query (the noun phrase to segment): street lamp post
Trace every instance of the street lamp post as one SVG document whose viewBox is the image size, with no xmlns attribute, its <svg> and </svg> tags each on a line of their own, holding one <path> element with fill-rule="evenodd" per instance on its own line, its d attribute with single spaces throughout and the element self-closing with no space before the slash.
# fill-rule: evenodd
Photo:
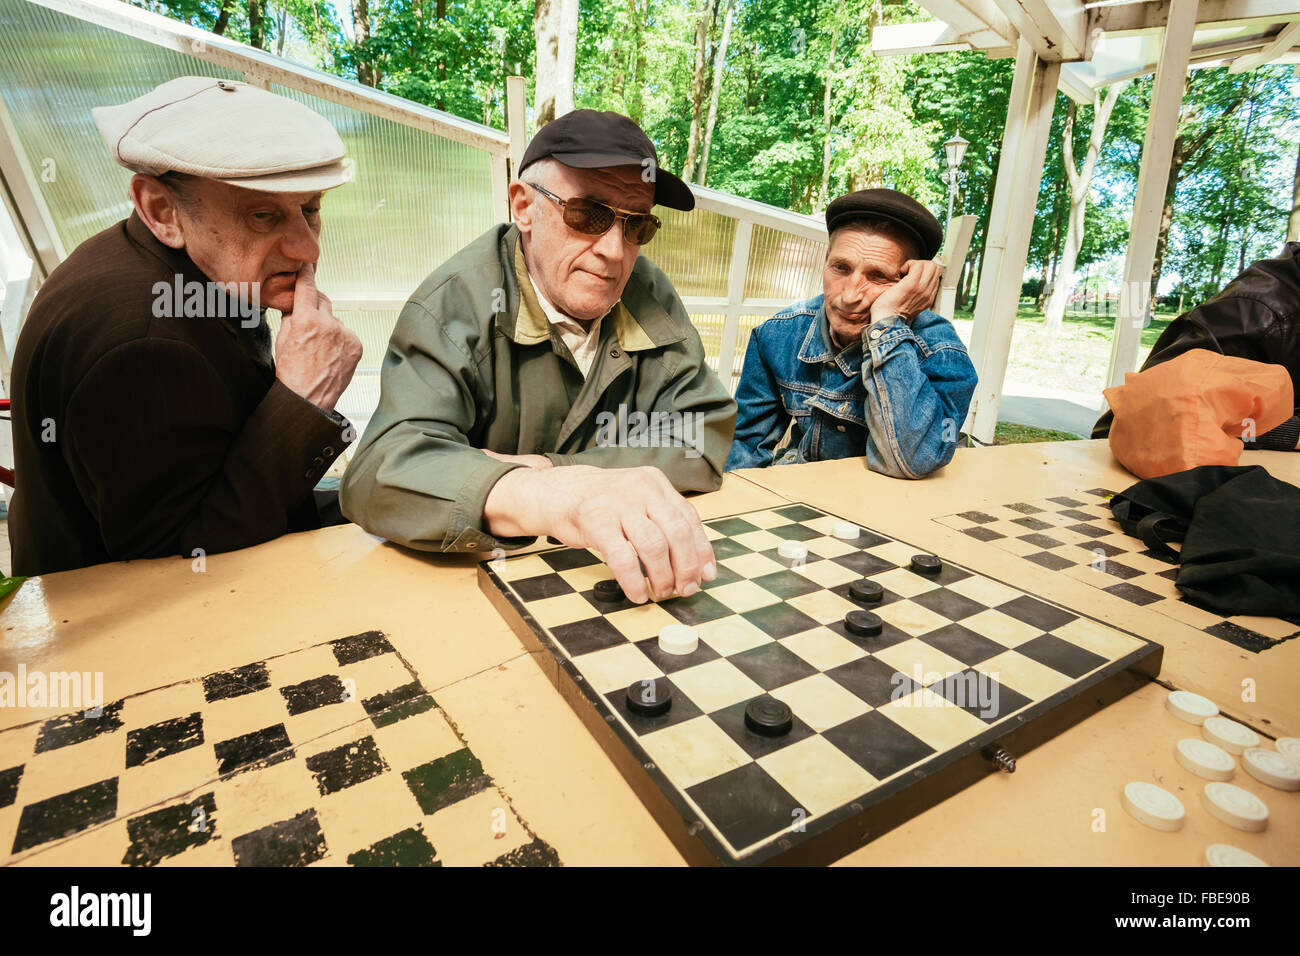
<svg viewBox="0 0 1300 956">
<path fill-rule="evenodd" d="M 947 167 L 940 175 L 941 180 L 948 187 L 948 222 L 952 221 L 954 209 L 954 205 L 959 179 L 959 168 L 969 143 L 959 133 L 944 143 Z"/>
</svg>

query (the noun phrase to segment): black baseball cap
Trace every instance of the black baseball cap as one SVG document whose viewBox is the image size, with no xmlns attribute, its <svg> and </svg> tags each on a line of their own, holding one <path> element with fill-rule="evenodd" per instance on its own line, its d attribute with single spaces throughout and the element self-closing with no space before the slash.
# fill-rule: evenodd
<svg viewBox="0 0 1300 956">
<path fill-rule="evenodd" d="M 932 259 L 942 248 L 943 230 L 939 220 L 917 201 L 901 192 L 886 188 L 862 189 L 831 201 L 826 211 L 828 234 L 853 221 L 868 219 L 882 219 L 896 223 L 916 240 L 925 258 Z"/>
<path fill-rule="evenodd" d="M 582 169 L 602 168 L 623 165 L 639 165 L 649 170 L 655 184 L 654 203 L 689 212 L 695 207 L 695 197 L 681 179 L 660 167 L 655 146 L 641 128 L 631 119 L 615 112 L 584 109 L 570 112 L 543 126 L 532 139 L 525 151 L 518 170 L 520 176 L 532 163 L 550 156 L 566 166 Z"/>
</svg>

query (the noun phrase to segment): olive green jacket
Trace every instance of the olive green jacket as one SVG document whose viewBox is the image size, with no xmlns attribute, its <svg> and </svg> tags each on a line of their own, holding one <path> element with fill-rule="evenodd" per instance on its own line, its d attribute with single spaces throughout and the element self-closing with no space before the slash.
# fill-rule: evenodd
<svg viewBox="0 0 1300 956">
<path fill-rule="evenodd" d="M 706 362 L 701 340 L 666 275 L 642 256 L 638 259 L 620 300 L 600 324 L 600 349 L 585 379 L 541 308 L 525 267 L 518 228 L 502 223 L 474 241 L 429 276 L 404 307 L 392 335 L 382 369 L 381 399 L 340 486 L 343 514 L 371 532 L 416 549 L 438 551 L 487 551 L 525 546 L 533 539 L 497 539 L 483 529 L 483 506 L 493 484 L 518 464 L 496 461 L 479 449 L 506 454 L 544 454 L 556 465 L 584 464 L 605 467 L 657 466 L 679 491 L 717 489 L 734 432 L 736 404 Z"/>
</svg>

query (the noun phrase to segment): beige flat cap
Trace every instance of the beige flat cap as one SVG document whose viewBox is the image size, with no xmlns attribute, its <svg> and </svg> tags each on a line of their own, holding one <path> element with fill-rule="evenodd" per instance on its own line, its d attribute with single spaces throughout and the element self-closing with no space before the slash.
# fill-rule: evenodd
<svg viewBox="0 0 1300 956">
<path fill-rule="evenodd" d="M 157 175 L 172 171 L 213 179 L 249 189 L 272 192 L 315 192 L 340 186 L 352 178 L 352 166 L 344 159 L 345 147 L 330 122 L 300 103 L 238 81 L 188 75 L 163 83 L 150 92 L 124 104 L 92 109 L 93 117 L 115 161 L 134 172 Z"/>
</svg>

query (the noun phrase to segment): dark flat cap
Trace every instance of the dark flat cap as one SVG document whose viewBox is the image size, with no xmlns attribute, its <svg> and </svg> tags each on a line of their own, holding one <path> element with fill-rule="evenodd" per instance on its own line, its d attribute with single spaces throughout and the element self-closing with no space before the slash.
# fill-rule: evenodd
<svg viewBox="0 0 1300 956">
<path fill-rule="evenodd" d="M 570 112 L 543 126 L 532 139 L 524 153 L 518 171 L 519 175 L 533 163 L 545 157 L 552 157 L 567 166 L 582 169 L 602 168 L 623 165 L 639 165 L 646 171 L 645 178 L 655 184 L 654 203 L 689 212 L 695 205 L 694 195 L 682 180 L 659 166 L 657 152 L 651 140 L 633 120 L 615 112 L 584 109 Z"/>
<path fill-rule="evenodd" d="M 884 219 L 898 224 L 918 242 L 923 258 L 932 259 L 940 251 L 943 241 L 943 231 L 939 220 L 917 201 L 898 191 L 885 188 L 875 188 L 857 191 L 838 198 L 831 202 L 826 211 L 828 233 L 853 221 L 868 219 Z"/>
</svg>

